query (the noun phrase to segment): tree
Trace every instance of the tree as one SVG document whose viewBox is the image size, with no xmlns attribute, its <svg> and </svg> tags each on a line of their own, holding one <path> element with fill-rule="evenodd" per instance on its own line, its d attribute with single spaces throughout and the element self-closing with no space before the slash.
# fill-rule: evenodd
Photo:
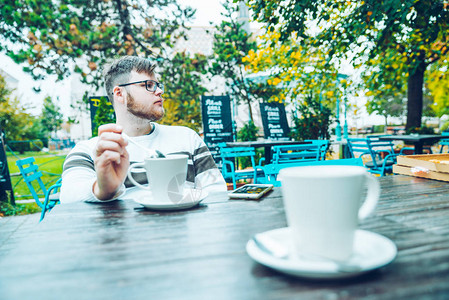
<svg viewBox="0 0 449 300">
<path fill-rule="evenodd" d="M 159 122 L 162 124 L 167 124 L 187 126 L 199 132 L 202 128 L 201 117 L 201 106 L 200 97 L 208 90 L 202 86 L 202 75 L 206 74 L 207 60 L 206 56 L 200 54 L 196 54 L 192 56 L 184 52 L 174 54 L 176 55 L 170 60 L 171 68 L 167 68 L 161 75 L 162 81 L 165 85 L 165 91 L 163 95 L 166 112 L 165 117 Z"/>
<path fill-rule="evenodd" d="M 432 108 L 436 115 L 440 117 L 449 114 L 449 73 L 447 68 L 442 67 L 438 64 L 433 64 L 428 71 L 428 74 L 426 82 L 426 87 L 429 91 L 429 93 L 433 99 L 433 103 Z M 443 59 L 448 61 L 448 58 Z"/>
<path fill-rule="evenodd" d="M 183 35 L 184 22 L 193 16 L 195 10 L 180 7 L 175 0 L 156 0 L 148 1 L 126 0 L 85 1 L 77 0 L 25 0 L 3 0 L 0 9 L 0 36 L 7 42 L 1 42 L 0 51 L 4 51 L 18 63 L 27 62 L 25 70 L 31 73 L 35 79 L 41 79 L 50 74 L 56 74 L 60 80 L 71 73 L 72 69 L 81 74 L 85 83 L 100 85 L 101 70 L 107 61 L 116 56 L 129 55 L 137 55 L 149 57 L 166 58 L 172 47 L 174 41 Z"/>
<path fill-rule="evenodd" d="M 281 34 L 280 41 L 288 41 L 293 33 L 307 40 L 312 39 L 315 45 L 325 45 L 328 49 L 329 57 L 335 60 L 351 59 L 356 67 L 365 66 L 364 74 L 369 74 L 371 79 L 366 86 L 374 93 L 389 84 L 393 86 L 403 78 L 407 80 L 407 128 L 420 127 L 423 107 L 423 93 L 424 75 L 428 66 L 437 63 L 441 66 L 448 66 L 447 54 L 449 49 L 447 32 L 449 28 L 449 5 L 438 0 L 421 0 L 387 1 L 374 0 L 360 1 L 334 1 L 320 0 L 287 1 L 261 0 L 246 0 L 258 21 L 265 22 L 270 30 L 277 28 Z M 379 60 L 385 62 L 378 65 Z M 315 30 L 310 30 L 312 26 Z"/>
<path fill-rule="evenodd" d="M 347 96 L 354 91 L 350 88 L 352 83 L 348 77 L 339 75 L 335 66 L 328 64 L 325 49 L 311 44 L 307 44 L 301 39 L 293 37 L 289 40 L 282 43 L 279 41 L 280 33 L 276 31 L 271 31 L 260 36 L 257 51 L 250 50 L 247 56 L 242 59 L 247 63 L 246 70 L 256 74 L 263 72 L 266 74 L 268 86 L 276 88 L 276 93 L 265 93 L 267 97 L 267 101 L 282 102 L 289 101 L 294 104 L 311 98 L 320 103 L 324 103 L 334 110 L 337 97 Z"/>
<path fill-rule="evenodd" d="M 330 109 L 322 104 L 312 97 L 310 97 L 305 102 L 296 104 L 295 114 L 293 116 L 293 120 L 294 126 L 289 135 L 296 140 L 315 139 L 330 139 L 329 127 L 332 122 L 332 113 Z"/>
<path fill-rule="evenodd" d="M 248 63 L 247 70 L 256 73 L 262 71 L 269 76 L 267 80 L 268 85 L 276 88 L 278 93 L 270 96 L 268 101 L 290 103 L 293 108 L 293 121 L 292 136 L 296 139 L 310 139 L 325 138 L 329 136 L 328 130 L 330 124 L 333 119 L 331 111 L 335 111 L 337 104 L 337 99 L 347 99 L 350 94 L 354 92 L 350 78 L 337 72 L 337 68 L 333 64 L 329 65 L 327 61 L 327 55 L 323 47 L 307 43 L 300 38 L 293 36 L 290 40 L 280 43 L 280 33 L 276 31 L 266 33 L 259 37 L 260 41 L 257 51 L 251 51 L 243 60 Z"/>
<path fill-rule="evenodd" d="M 246 79 L 244 70 L 246 63 L 242 59 L 251 51 L 256 50 L 256 43 L 247 32 L 243 29 L 243 25 L 237 21 L 234 16 L 238 11 L 238 6 L 229 2 L 223 2 L 223 6 L 227 12 L 223 15 L 226 19 L 216 26 L 214 36 L 212 61 L 210 71 L 211 74 L 226 78 L 226 85 L 229 89 L 231 96 L 235 98 L 238 103 L 247 103 L 249 110 L 249 114 L 250 120 L 253 120 L 251 105 L 253 101 L 257 100 L 257 95 L 264 95 L 260 91 L 264 88 L 264 84 L 258 84 Z"/>
<path fill-rule="evenodd" d="M 63 115 L 60 111 L 60 107 L 53 101 L 51 97 L 46 97 L 43 103 L 43 107 L 41 117 L 41 123 L 44 129 L 47 134 L 55 133 L 60 127 L 63 122 Z"/>
<path fill-rule="evenodd" d="M 9 141 L 13 141 L 42 138 L 43 136 L 41 129 L 39 119 L 28 113 L 26 107 L 22 106 L 18 98 L 11 98 L 12 90 L 7 87 L 4 79 L 0 74 L 0 126 L 5 134 L 6 140 Z"/>
<path fill-rule="evenodd" d="M 366 106 L 368 114 L 376 113 L 381 116 L 385 117 L 385 125 L 389 124 L 388 123 L 388 117 L 400 117 L 405 115 L 405 102 L 404 104 L 405 93 L 401 95 L 397 95 L 396 93 L 388 93 L 388 89 L 386 92 L 378 95 L 373 99 L 368 100 Z"/>
<path fill-rule="evenodd" d="M 169 106 L 167 117 L 176 124 L 186 125 L 198 130 L 201 123 L 198 96 L 206 90 L 201 85 L 197 75 L 203 72 L 204 59 L 199 57 L 193 58 L 187 55 L 178 55 L 171 50 L 178 39 L 185 37 L 185 24 L 196 12 L 190 7 L 183 8 L 174 0 L 156 0 L 152 1 L 124 0 L 85 1 L 75 0 L 48 1 L 38 0 L 4 0 L 0 9 L 0 35 L 8 42 L 0 44 L 0 51 L 4 51 L 18 63 L 25 62 L 29 65 L 24 70 L 31 73 L 35 79 L 42 79 L 48 74 L 56 74 L 60 80 L 74 71 L 81 74 L 84 83 L 100 87 L 102 70 L 105 64 L 117 56 L 132 55 L 147 57 L 158 62 L 159 66 L 158 70 L 162 74 L 167 87 L 165 97 L 170 100 L 165 103 Z M 78 107 L 84 107 L 87 98 L 83 96 L 83 101 L 78 101 Z M 189 65 L 194 62 L 194 66 Z"/>
<path fill-rule="evenodd" d="M 98 136 L 98 129 L 101 125 L 111 123 L 115 123 L 115 117 L 114 110 L 112 106 L 112 105 L 107 98 L 108 97 L 100 97 L 97 109 L 95 113 L 94 120 L 93 119 L 94 128 L 92 128 L 92 136 Z"/>
</svg>

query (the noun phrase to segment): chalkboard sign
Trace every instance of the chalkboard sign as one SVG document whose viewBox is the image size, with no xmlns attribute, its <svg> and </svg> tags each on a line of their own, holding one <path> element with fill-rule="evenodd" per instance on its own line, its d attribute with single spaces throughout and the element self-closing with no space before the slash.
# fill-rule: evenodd
<svg viewBox="0 0 449 300">
<path fill-rule="evenodd" d="M 264 138 L 272 140 L 290 140 L 289 135 L 290 130 L 287 121 L 286 115 L 285 108 L 283 103 L 260 103 L 260 108 L 262 120 L 264 131 Z"/>
<path fill-rule="evenodd" d="M 10 176 L 5 148 L 4 137 L 0 127 L 0 201 L 5 201 L 12 205 L 15 205 L 15 202 L 13 190 L 11 183 Z"/>
<path fill-rule="evenodd" d="M 204 139 L 206 143 L 217 162 L 219 154 L 217 143 L 230 142 L 234 140 L 231 111 L 230 100 L 230 96 L 202 96 L 201 100 L 202 106 L 202 117 L 204 132 Z"/>
</svg>

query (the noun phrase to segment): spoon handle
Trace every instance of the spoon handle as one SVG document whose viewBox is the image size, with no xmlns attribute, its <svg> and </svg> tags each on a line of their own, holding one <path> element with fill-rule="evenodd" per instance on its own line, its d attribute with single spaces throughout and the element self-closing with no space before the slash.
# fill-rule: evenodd
<svg viewBox="0 0 449 300">
<path fill-rule="evenodd" d="M 147 148 L 143 146 L 131 139 L 130 138 L 126 133 L 122 132 L 122 135 L 125 139 L 126 140 L 137 146 L 143 150 L 151 157 L 157 157 L 158 155 L 158 154 L 155 150 Z"/>
</svg>

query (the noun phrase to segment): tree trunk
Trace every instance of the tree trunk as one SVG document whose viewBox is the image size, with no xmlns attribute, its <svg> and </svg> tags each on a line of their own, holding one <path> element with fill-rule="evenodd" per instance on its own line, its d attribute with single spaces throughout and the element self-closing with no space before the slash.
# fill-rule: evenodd
<svg viewBox="0 0 449 300">
<path fill-rule="evenodd" d="M 407 113 L 406 130 L 410 128 L 421 127 L 421 123 L 423 107 L 423 91 L 424 75 L 426 68 L 426 64 L 424 60 L 424 55 L 418 56 L 421 60 L 418 66 L 415 70 L 414 73 L 409 75 L 408 82 L 408 92 Z"/>
</svg>

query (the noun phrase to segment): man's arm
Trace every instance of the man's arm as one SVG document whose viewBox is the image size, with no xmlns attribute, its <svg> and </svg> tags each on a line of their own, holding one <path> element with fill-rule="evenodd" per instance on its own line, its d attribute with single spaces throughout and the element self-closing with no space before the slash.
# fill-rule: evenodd
<svg viewBox="0 0 449 300">
<path fill-rule="evenodd" d="M 114 124 L 108 124 L 99 127 L 99 135 L 96 145 L 88 147 L 85 143 L 76 146 L 66 158 L 62 178 L 61 197 L 60 195 L 61 202 L 88 201 L 109 201 L 114 199 L 119 196 L 124 188 L 123 183 L 125 179 L 129 163 L 128 153 L 125 148 L 127 144 L 121 135 L 121 127 Z"/>
<path fill-rule="evenodd" d="M 129 156 L 126 149 L 127 143 L 121 134 L 122 132 L 122 127 L 115 124 L 107 124 L 99 127 L 99 138 L 95 150 L 96 154 L 95 163 L 95 167 L 97 178 L 93 185 L 93 192 L 96 198 L 100 200 L 108 200 L 114 197 L 123 183 L 126 177 L 127 171 L 129 167 Z"/>
</svg>

